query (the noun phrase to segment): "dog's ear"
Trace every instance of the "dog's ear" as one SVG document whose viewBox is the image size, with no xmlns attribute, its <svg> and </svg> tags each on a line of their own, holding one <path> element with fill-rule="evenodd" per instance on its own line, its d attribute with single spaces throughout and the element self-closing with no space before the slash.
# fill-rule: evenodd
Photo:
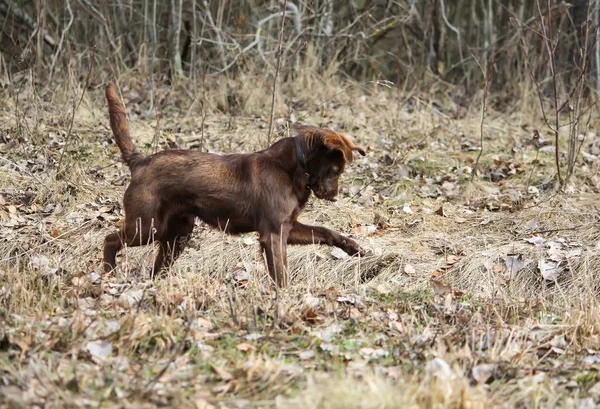
<svg viewBox="0 0 600 409">
<path fill-rule="evenodd" d="M 364 149 L 354 144 L 353 142 L 343 135 L 333 132 L 328 132 L 323 139 L 323 143 L 326 148 L 330 150 L 336 150 L 340 151 L 343 155 L 346 162 L 350 163 L 353 159 L 352 151 L 357 151 L 363 156 L 367 155 Z"/>
</svg>

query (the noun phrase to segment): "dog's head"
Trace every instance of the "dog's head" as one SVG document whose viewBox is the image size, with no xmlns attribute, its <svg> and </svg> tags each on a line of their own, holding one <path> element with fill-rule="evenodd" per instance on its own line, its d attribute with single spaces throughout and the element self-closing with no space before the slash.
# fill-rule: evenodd
<svg viewBox="0 0 600 409">
<path fill-rule="evenodd" d="M 317 198 L 331 201 L 335 201 L 339 191 L 339 179 L 345 168 L 345 165 L 353 161 L 353 150 L 365 156 L 365 150 L 356 145 L 345 136 L 329 129 L 301 126 L 295 128 L 297 137 L 300 138 L 300 149 L 305 156 L 305 170 L 308 175 L 308 186 Z"/>
</svg>

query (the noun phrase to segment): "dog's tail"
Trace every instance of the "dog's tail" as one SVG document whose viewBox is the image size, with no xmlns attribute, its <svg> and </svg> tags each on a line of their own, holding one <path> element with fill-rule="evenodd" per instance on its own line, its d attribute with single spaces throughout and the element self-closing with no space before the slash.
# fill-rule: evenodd
<svg viewBox="0 0 600 409">
<path fill-rule="evenodd" d="M 106 85 L 105 93 L 109 110 L 111 128 L 117 144 L 121 152 L 123 161 L 131 168 L 135 166 L 138 161 L 143 158 L 143 154 L 136 150 L 130 135 L 127 123 L 127 116 L 125 107 L 118 95 L 115 85 L 111 82 Z"/>
</svg>

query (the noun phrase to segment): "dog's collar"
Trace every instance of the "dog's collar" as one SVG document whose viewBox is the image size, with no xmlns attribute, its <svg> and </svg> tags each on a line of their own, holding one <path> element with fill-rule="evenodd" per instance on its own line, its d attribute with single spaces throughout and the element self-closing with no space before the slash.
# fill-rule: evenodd
<svg viewBox="0 0 600 409">
<path fill-rule="evenodd" d="M 307 172 L 307 166 L 305 154 L 300 142 L 300 138 L 296 137 L 295 139 L 296 151 L 296 156 L 298 163 L 305 173 Z"/>
</svg>

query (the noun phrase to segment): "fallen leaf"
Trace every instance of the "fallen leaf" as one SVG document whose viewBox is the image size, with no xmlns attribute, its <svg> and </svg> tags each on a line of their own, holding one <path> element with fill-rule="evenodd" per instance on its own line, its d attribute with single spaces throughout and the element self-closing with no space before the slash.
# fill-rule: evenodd
<svg viewBox="0 0 600 409">
<path fill-rule="evenodd" d="M 305 321 L 313 324 L 323 320 L 322 319 L 313 308 L 308 307 L 303 310 L 303 311 L 301 315 L 301 318 Z"/>
<path fill-rule="evenodd" d="M 540 260 L 538 263 L 538 267 L 540 271 L 542 276 L 545 280 L 552 281 L 556 280 L 560 274 L 565 270 L 565 267 L 560 264 L 562 263 L 549 260 Z"/>
<path fill-rule="evenodd" d="M 473 377 L 479 384 L 483 384 L 487 382 L 492 376 L 497 366 L 493 364 L 481 364 L 476 366 L 472 369 L 472 373 Z"/>
<path fill-rule="evenodd" d="M 430 285 L 432 289 L 434 292 L 434 294 L 439 295 L 448 293 L 452 291 L 452 288 L 438 279 L 430 279 Z"/>
<path fill-rule="evenodd" d="M 93 360 L 98 364 L 102 362 L 112 354 L 112 346 L 111 342 L 107 341 L 89 341 L 85 347 L 92 357 Z"/>
<path fill-rule="evenodd" d="M 531 221 L 526 222 L 524 226 L 525 230 L 530 231 L 534 230 L 539 229 L 540 223 L 539 225 L 539 221 L 535 220 L 531 220 Z"/>
<path fill-rule="evenodd" d="M 429 375 L 437 377 L 443 379 L 449 379 L 453 377 L 452 370 L 447 362 L 440 358 L 435 358 L 426 364 L 426 371 Z"/>
<path fill-rule="evenodd" d="M 367 236 L 373 234 L 377 231 L 377 226 L 371 225 L 363 225 L 355 227 L 350 231 L 354 234 L 360 236 Z"/>
<path fill-rule="evenodd" d="M 529 263 L 529 261 L 524 260 L 522 254 L 508 254 L 505 260 L 505 265 L 507 269 L 511 276 L 524 269 Z"/>
<path fill-rule="evenodd" d="M 299 359 L 304 360 L 308 360 L 314 358 L 315 354 L 314 350 L 306 350 L 298 353 L 298 355 Z"/>
<path fill-rule="evenodd" d="M 252 246 L 258 243 L 255 237 L 251 236 L 247 236 L 242 239 L 242 243 L 247 246 Z"/>
<path fill-rule="evenodd" d="M 416 274 L 416 271 L 414 267 L 410 264 L 406 264 L 404 267 L 404 272 L 409 275 L 413 275 Z"/>
<path fill-rule="evenodd" d="M 533 236 L 529 238 L 525 238 L 524 240 L 531 244 L 533 244 L 537 246 L 541 246 L 541 245 L 545 244 L 545 239 L 539 236 Z"/>
<path fill-rule="evenodd" d="M 447 217 L 448 216 L 442 204 L 435 212 L 435 214 L 443 217 Z"/>
<path fill-rule="evenodd" d="M 256 347 L 248 343 L 244 343 L 246 342 L 238 344 L 236 348 L 240 351 L 243 352 L 252 352 L 256 350 Z"/>
<path fill-rule="evenodd" d="M 484 218 L 480 223 L 480 225 L 486 225 L 490 223 L 495 221 L 496 219 L 496 218 L 489 216 L 485 217 Z"/>
<path fill-rule="evenodd" d="M 592 356 L 586 357 L 583 361 L 584 365 L 591 367 L 597 365 L 599 362 L 600 364 L 600 355 L 594 355 Z"/>
<path fill-rule="evenodd" d="M 10 407 L 26 407 L 28 406 L 23 398 L 24 398 L 25 392 L 21 390 L 18 386 L 14 385 L 4 385 L 0 387 L 0 397 L 2 397 L 2 401 Z"/>
<path fill-rule="evenodd" d="M 110 206 L 101 206 L 98 211 L 101 213 L 107 213 L 111 211 L 112 209 L 112 207 Z"/>
<path fill-rule="evenodd" d="M 449 265 L 453 265 L 460 261 L 461 257 L 454 255 L 448 255 L 446 259 L 446 263 Z"/>
<path fill-rule="evenodd" d="M 215 373 L 219 376 L 220 379 L 226 382 L 227 382 L 233 379 L 233 375 L 229 372 L 222 368 L 211 364 L 211 367 Z"/>
<path fill-rule="evenodd" d="M 349 318 L 352 319 L 357 320 L 361 318 L 362 317 L 362 313 L 356 308 L 354 307 L 350 309 L 349 314 Z"/>
<path fill-rule="evenodd" d="M 334 287 L 329 287 L 323 292 L 323 296 L 327 299 L 330 300 L 337 299 L 340 295 L 338 290 Z"/>
<path fill-rule="evenodd" d="M 124 292 L 120 295 L 117 302 L 121 307 L 126 308 L 131 308 L 136 305 L 140 302 L 144 293 L 143 289 L 133 290 L 132 289 Z"/>
<path fill-rule="evenodd" d="M 43 270 L 47 269 L 50 263 L 50 262 L 49 258 L 43 255 L 36 255 L 30 257 L 30 263 L 32 267 L 33 268 L 37 270 Z"/>
<path fill-rule="evenodd" d="M 347 295 L 336 298 L 339 303 L 345 303 L 359 306 L 363 304 L 361 299 L 362 297 L 356 294 L 347 294 Z"/>
<path fill-rule="evenodd" d="M 304 296 L 304 301 L 307 306 L 312 308 L 316 307 L 321 303 L 321 299 L 312 295 L 309 293 Z"/>
<path fill-rule="evenodd" d="M 205 399 L 199 398 L 194 401 L 196 409 L 213 409 L 216 407 L 207 401 Z"/>
<path fill-rule="evenodd" d="M 211 321 L 206 319 L 202 317 L 199 317 L 194 320 L 190 326 L 190 328 L 199 331 L 208 331 L 212 329 L 213 329 L 214 325 Z"/>
<path fill-rule="evenodd" d="M 362 348 L 359 350 L 359 354 L 365 359 L 370 360 L 376 360 L 385 357 L 389 355 L 389 351 L 387 351 L 381 348 L 374 349 L 372 348 Z"/>
<path fill-rule="evenodd" d="M 412 221 L 407 223 L 408 228 L 409 227 L 412 227 L 423 221 L 423 219 L 422 218 L 418 218 Z"/>
<path fill-rule="evenodd" d="M 554 337 L 550 343 L 551 346 L 554 347 L 559 348 L 565 350 L 568 344 L 564 335 L 558 335 Z"/>
<path fill-rule="evenodd" d="M 97 283 L 101 282 L 101 276 L 100 274 L 96 272 L 93 272 L 89 274 L 88 277 L 91 283 Z"/>
<path fill-rule="evenodd" d="M 598 396 L 600 395 L 600 382 L 596 382 L 588 391 L 588 393 L 593 395 Z"/>
</svg>

